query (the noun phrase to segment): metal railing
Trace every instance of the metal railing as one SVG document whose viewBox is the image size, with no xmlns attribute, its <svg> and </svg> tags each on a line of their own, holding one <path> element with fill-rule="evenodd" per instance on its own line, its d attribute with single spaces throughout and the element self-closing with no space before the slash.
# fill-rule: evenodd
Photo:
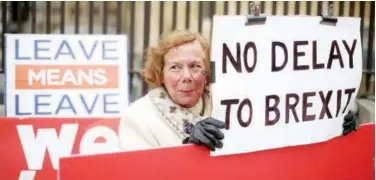
<svg viewBox="0 0 376 180">
<path fill-rule="evenodd" d="M 161 1 L 121 2 L 94 1 L 86 2 L 36 2 L 10 1 L 12 2 L 1 2 L 2 34 L 6 33 L 71 34 L 127 34 L 129 38 L 129 47 L 130 87 L 132 99 L 136 99 L 147 92 L 148 86 L 136 74 L 143 64 L 144 51 L 148 45 L 157 41 L 159 34 L 167 30 L 178 29 L 189 29 L 203 34 L 206 38 L 210 39 L 212 18 L 214 14 L 244 15 L 250 12 L 249 1 L 191 1 L 183 2 L 171 1 L 165 2 Z M 374 31 L 375 1 L 329 1 L 334 5 L 333 16 L 344 16 L 361 17 L 361 33 L 363 49 L 363 78 L 360 93 L 374 92 Z M 268 15 L 309 15 L 316 16 L 321 13 L 322 1 L 261 1 L 261 13 Z M 4 72 L 4 60 L 1 66 Z M 4 36 L 1 37 L 4 45 Z M 4 52 L 1 57 L 4 59 Z"/>
</svg>

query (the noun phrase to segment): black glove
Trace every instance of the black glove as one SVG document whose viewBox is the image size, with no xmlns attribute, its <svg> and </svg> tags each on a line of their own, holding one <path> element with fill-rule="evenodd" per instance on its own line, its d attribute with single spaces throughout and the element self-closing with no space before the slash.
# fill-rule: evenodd
<svg viewBox="0 0 376 180">
<path fill-rule="evenodd" d="M 203 145 L 207 147 L 209 149 L 213 151 L 215 150 L 215 147 L 220 148 L 224 147 L 223 146 L 222 140 L 224 139 L 224 133 L 219 130 L 225 128 L 225 123 L 216 119 L 210 117 L 205 119 L 198 122 L 193 127 L 192 123 L 190 128 L 188 124 L 184 125 L 186 130 L 186 131 L 190 136 L 184 140 L 183 139 L 183 144 L 189 143 L 193 143 L 199 145 Z"/>
<path fill-rule="evenodd" d="M 350 111 L 349 111 L 347 115 L 344 117 L 343 130 L 342 135 L 346 135 L 353 131 L 357 131 L 358 125 L 358 121 L 356 117 L 356 114 L 354 112 Z"/>
</svg>

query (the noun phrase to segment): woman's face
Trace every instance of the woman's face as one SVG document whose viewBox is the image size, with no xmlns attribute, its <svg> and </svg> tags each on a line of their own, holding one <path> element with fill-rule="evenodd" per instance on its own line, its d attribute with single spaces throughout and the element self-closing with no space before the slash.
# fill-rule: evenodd
<svg viewBox="0 0 376 180">
<path fill-rule="evenodd" d="M 204 63 L 205 54 L 203 49 L 200 43 L 196 39 L 196 41 L 179 46 L 171 49 L 165 56 L 165 64 L 163 70 L 163 82 L 169 94 L 174 102 L 184 107 L 189 108 L 195 105 L 198 101 L 202 95 L 204 90 L 206 80 L 206 76 L 204 72 L 205 68 Z"/>
</svg>

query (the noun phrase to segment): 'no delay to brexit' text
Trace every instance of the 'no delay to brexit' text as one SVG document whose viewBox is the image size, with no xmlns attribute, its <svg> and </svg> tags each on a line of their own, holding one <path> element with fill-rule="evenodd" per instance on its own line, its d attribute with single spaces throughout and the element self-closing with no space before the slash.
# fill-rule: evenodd
<svg viewBox="0 0 376 180">
<path fill-rule="evenodd" d="M 281 119 L 285 120 L 285 124 L 317 120 L 325 118 L 332 119 L 344 114 L 348 108 L 351 99 L 355 96 L 356 89 L 354 86 L 342 89 L 335 89 L 282 94 L 275 93 L 265 96 L 264 107 L 264 117 L 265 126 L 273 126 Z M 350 69 L 354 69 L 354 53 L 356 49 L 361 47 L 357 46 L 357 39 L 351 40 L 332 40 L 329 47 L 319 47 L 317 41 L 294 41 L 291 43 L 286 43 L 278 41 L 271 41 L 270 51 L 266 53 L 271 52 L 271 60 L 269 72 L 274 73 L 282 72 L 289 67 L 295 72 L 300 71 L 318 70 L 322 69 L 329 71 L 333 68 Z M 254 72 L 259 62 L 258 57 L 258 50 L 255 42 L 250 41 L 242 45 L 238 42 L 235 47 L 229 45 L 225 43 L 222 44 L 222 62 L 221 73 L 225 74 L 229 73 L 229 69 L 236 70 L 231 73 L 243 73 L 245 74 Z M 219 102 L 225 107 L 225 117 L 226 129 L 230 129 L 231 112 L 235 111 L 237 120 L 240 126 L 245 128 L 251 125 L 253 113 L 261 113 L 253 111 L 253 107 L 252 100 L 247 98 L 243 99 L 235 98 L 223 99 Z M 322 58 L 320 63 L 318 59 L 318 48 L 326 48 L 329 52 L 326 57 Z M 303 62 L 301 59 L 308 54 L 308 51 L 312 51 L 308 61 Z M 242 117 L 243 110 L 250 112 L 247 117 Z M 277 57 L 276 50 L 282 50 L 283 54 Z M 330 102 L 335 103 L 330 110 L 329 106 Z M 313 107 L 316 107 L 316 112 L 310 112 Z M 346 99 L 344 106 L 342 103 L 342 99 Z M 281 112 L 284 112 L 285 117 L 281 117 Z M 315 98 L 319 103 L 313 104 Z M 286 66 L 289 62 L 292 66 Z M 303 47 L 310 47 L 305 49 Z M 282 61 L 282 63 L 276 63 Z"/>
<path fill-rule="evenodd" d="M 117 61 L 123 60 L 120 55 L 124 50 L 119 48 L 120 41 L 114 40 L 102 40 L 75 38 L 60 39 L 49 38 L 37 39 L 25 39 L 14 39 L 14 54 L 10 56 L 14 59 L 15 67 L 15 114 L 20 116 L 31 115 L 59 115 L 63 114 L 78 115 L 105 114 L 118 114 L 120 109 L 120 96 L 117 90 L 119 87 L 119 68 Z M 32 97 L 23 90 L 36 90 Z M 26 101 L 33 105 L 33 107 L 26 107 L 21 104 Z"/>
</svg>

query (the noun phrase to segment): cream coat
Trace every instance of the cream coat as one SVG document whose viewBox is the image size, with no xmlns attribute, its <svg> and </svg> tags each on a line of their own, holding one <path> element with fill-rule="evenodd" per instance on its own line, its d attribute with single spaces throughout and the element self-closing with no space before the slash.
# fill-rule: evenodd
<svg viewBox="0 0 376 180">
<path fill-rule="evenodd" d="M 153 105 L 152 97 L 150 97 L 150 93 L 137 100 L 128 107 L 122 114 L 119 127 L 119 132 L 120 146 L 121 150 L 138 150 L 159 148 L 177 146 L 182 145 L 183 138 L 176 133 L 169 125 L 164 118 L 159 112 L 154 103 Z M 204 100 L 201 99 L 193 108 L 189 109 L 190 112 L 197 115 L 202 111 L 203 107 Z M 175 121 L 177 118 L 172 119 Z"/>
</svg>

